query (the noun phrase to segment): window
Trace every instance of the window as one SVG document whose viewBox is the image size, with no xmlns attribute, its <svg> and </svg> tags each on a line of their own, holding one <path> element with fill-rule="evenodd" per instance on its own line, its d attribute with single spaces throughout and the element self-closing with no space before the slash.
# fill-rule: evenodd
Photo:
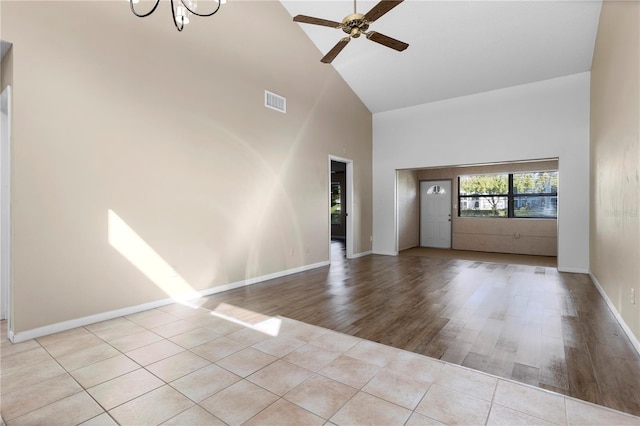
<svg viewBox="0 0 640 426">
<path fill-rule="evenodd" d="M 486 174 L 482 175 L 467 175 L 459 177 L 459 216 L 464 217 L 507 217 L 508 213 L 508 198 L 509 178 L 507 174 Z"/>
<path fill-rule="evenodd" d="M 543 172 L 536 172 L 514 173 L 512 176 L 512 190 L 513 196 L 512 203 L 512 217 L 547 218 L 557 218 L 557 210 L 558 171 L 545 171 Z"/>
<path fill-rule="evenodd" d="M 538 171 L 530 172 L 472 175 L 463 175 L 458 178 L 459 205 L 458 216 L 463 217 L 496 217 L 519 218 L 557 218 L 558 171 Z"/>
</svg>

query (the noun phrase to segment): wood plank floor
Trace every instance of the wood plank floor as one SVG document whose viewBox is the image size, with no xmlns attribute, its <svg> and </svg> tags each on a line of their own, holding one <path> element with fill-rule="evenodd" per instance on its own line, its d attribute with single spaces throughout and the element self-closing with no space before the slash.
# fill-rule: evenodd
<svg viewBox="0 0 640 426">
<path fill-rule="evenodd" d="M 581 274 L 560 273 L 553 267 L 407 255 L 385 256 L 373 255 L 351 260 L 344 260 L 341 246 L 334 242 L 331 266 L 321 268 L 210 296 L 205 306 L 211 310 L 223 302 L 271 316 L 279 315 L 432 357 L 543 388 L 636 415 L 640 415 L 640 357 L 588 276 Z"/>
<path fill-rule="evenodd" d="M 442 258 L 469 260 L 499 263 L 504 263 L 553 267 L 557 267 L 557 257 L 553 256 L 541 256 L 514 254 L 492 253 L 462 250 L 456 250 L 421 247 L 415 247 L 401 252 L 400 255 L 419 256 Z"/>
</svg>

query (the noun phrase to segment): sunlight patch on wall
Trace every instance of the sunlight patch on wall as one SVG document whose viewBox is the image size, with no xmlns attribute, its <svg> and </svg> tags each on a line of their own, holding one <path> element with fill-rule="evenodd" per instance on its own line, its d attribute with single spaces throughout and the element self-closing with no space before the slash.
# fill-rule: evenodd
<svg viewBox="0 0 640 426">
<path fill-rule="evenodd" d="M 271 317 L 252 311 L 234 306 L 226 303 L 221 303 L 211 313 L 212 315 L 235 323 L 271 336 L 278 336 L 282 322 L 280 318 Z"/>
<path fill-rule="evenodd" d="M 114 248 L 134 266 L 170 297 L 177 302 L 197 308 L 197 300 L 201 295 L 196 291 L 143 239 L 122 219 L 114 211 L 109 208 L 108 213 L 108 242 Z"/>
</svg>

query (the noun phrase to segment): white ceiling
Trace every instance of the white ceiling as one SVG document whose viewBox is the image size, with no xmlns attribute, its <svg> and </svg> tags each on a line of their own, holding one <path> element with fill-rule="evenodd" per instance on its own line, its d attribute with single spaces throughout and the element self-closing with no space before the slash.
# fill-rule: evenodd
<svg viewBox="0 0 640 426">
<path fill-rule="evenodd" d="M 403 52 L 398 52 L 361 37 L 352 41 L 331 64 L 350 86 L 370 110 L 374 113 L 558 77 L 590 70 L 601 5 L 601 0 L 471 1 L 452 1 L 406 0 L 372 24 L 370 29 L 409 43 L 409 48 Z M 320 1 L 298 0 L 280 0 L 292 17 L 300 14 L 338 21 L 353 12 L 353 2 L 340 0 Z M 321 26 L 297 23 L 318 48 L 318 62 L 345 34 L 340 30 Z M 365 13 L 375 5 L 376 1 L 358 1 L 357 8 L 358 13 Z"/>
</svg>

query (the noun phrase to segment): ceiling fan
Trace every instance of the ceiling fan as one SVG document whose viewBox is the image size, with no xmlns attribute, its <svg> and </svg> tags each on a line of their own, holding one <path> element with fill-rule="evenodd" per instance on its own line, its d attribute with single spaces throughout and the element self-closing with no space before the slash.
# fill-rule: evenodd
<svg viewBox="0 0 640 426">
<path fill-rule="evenodd" d="M 363 34 L 370 40 L 399 51 L 405 50 L 409 45 L 403 42 L 374 31 L 368 31 L 370 24 L 375 21 L 395 7 L 400 4 L 404 0 L 382 0 L 377 4 L 368 12 L 364 14 L 357 13 L 356 8 L 356 0 L 354 0 L 354 13 L 347 16 L 340 22 L 323 19 L 302 15 L 297 15 L 292 19 L 296 22 L 312 24 L 336 28 L 343 30 L 348 36 L 340 40 L 320 61 L 324 63 L 331 63 L 340 52 L 342 51 L 352 38 L 357 38 Z"/>
</svg>

